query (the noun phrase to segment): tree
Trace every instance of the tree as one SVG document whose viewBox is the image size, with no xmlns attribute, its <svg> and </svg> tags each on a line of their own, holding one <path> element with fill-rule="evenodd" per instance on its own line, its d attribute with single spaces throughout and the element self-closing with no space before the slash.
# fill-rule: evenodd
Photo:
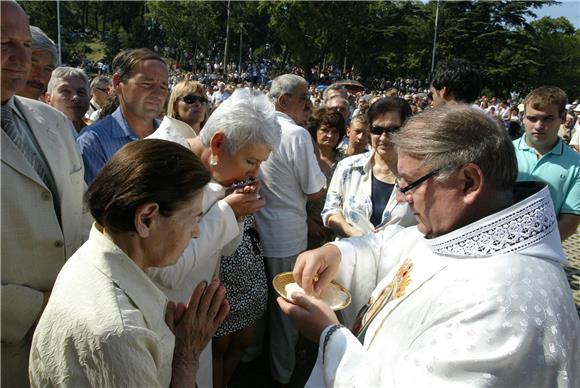
<svg viewBox="0 0 580 388">
<path fill-rule="evenodd" d="M 570 97 L 576 96 L 580 96 L 580 29 L 575 30 L 571 23 L 564 17 L 556 18 L 545 17 L 531 23 L 531 28 L 528 34 L 528 41 L 533 42 L 539 57 L 539 65 L 537 71 L 538 76 L 534 79 L 530 80 L 530 86 L 534 87 L 542 85 L 552 85 L 557 86 L 567 91 Z"/>
</svg>

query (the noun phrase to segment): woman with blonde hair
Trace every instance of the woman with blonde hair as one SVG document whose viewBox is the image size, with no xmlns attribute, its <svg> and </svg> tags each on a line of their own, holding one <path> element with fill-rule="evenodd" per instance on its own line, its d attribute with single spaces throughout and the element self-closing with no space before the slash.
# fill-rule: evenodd
<svg viewBox="0 0 580 388">
<path fill-rule="evenodd" d="M 206 91 L 203 85 L 196 81 L 186 80 L 176 84 L 172 91 L 167 104 L 167 116 L 184 122 L 192 128 L 193 132 L 188 135 L 184 134 L 184 137 L 189 138 L 196 137 L 207 120 L 209 116 L 209 109 Z"/>
</svg>

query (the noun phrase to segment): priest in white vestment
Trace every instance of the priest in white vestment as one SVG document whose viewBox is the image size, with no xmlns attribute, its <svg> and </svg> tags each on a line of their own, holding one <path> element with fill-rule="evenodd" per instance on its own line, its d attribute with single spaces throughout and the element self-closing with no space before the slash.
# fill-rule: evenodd
<svg viewBox="0 0 580 388">
<path fill-rule="evenodd" d="M 493 119 L 473 108 L 456 105 L 425 112 L 411 119 L 394 139 L 398 150 L 399 192 L 409 204 L 417 218 L 418 226 L 404 229 L 388 229 L 373 235 L 342 240 L 302 254 L 297 261 L 293 274 L 309 295 L 319 293 L 333 277 L 346 284 L 354 277 L 364 278 L 377 285 L 352 330 L 340 326 L 333 312 L 314 296 L 294 293 L 294 305 L 279 298 L 280 307 L 293 318 L 306 336 L 320 343 L 318 358 L 307 387 L 580 387 L 580 323 L 563 267 L 567 265 L 560 242 L 556 218 L 548 189 L 532 183 L 516 185 L 517 163 L 509 138 Z"/>
</svg>

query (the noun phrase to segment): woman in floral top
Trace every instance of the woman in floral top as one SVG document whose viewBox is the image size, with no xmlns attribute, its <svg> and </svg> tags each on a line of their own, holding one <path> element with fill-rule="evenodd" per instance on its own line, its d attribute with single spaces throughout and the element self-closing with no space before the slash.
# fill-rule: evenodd
<svg viewBox="0 0 580 388">
<path fill-rule="evenodd" d="M 393 97 L 386 97 L 378 100 L 369 108 L 368 117 L 370 125 L 372 151 L 366 153 L 345 158 L 338 163 L 328 189 L 322 217 L 325 226 L 330 227 L 337 236 L 342 237 L 359 236 L 374 232 L 387 225 L 396 224 L 407 226 L 416 224 L 415 219 L 406 202 L 397 200 L 395 187 L 397 155 L 390 141 L 390 133 L 398 131 L 402 124 L 411 114 L 411 109 L 404 99 Z"/>
</svg>

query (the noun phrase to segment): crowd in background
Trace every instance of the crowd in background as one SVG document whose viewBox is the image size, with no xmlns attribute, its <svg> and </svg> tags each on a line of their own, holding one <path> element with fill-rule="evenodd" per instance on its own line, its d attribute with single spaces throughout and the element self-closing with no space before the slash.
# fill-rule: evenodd
<svg viewBox="0 0 580 388">
<path fill-rule="evenodd" d="M 412 190 L 447 169 L 445 164 L 413 180 L 399 173 L 397 147 L 400 132 L 413 117 L 436 117 L 439 108 L 450 117 L 470 117 L 510 150 L 497 158 L 516 154 L 521 167 L 505 173 L 511 185 L 524 174 L 523 158 L 537 155 L 522 140 L 538 120 L 551 128 L 562 117 L 559 135 L 533 144 L 542 155 L 557 154 L 572 163 L 558 184 L 566 190 L 550 187 L 554 208 L 550 238 L 558 244 L 576 232 L 580 215 L 578 156 L 566 143 L 579 152 L 580 105 L 576 99 L 569 104 L 564 90 L 553 87 L 538 88 L 525 98 L 481 96 L 480 72 L 470 63 L 461 59 L 442 62 L 429 80 L 378 77 L 369 85 L 359 85 L 356 74 L 329 64 L 304 71 L 289 64 L 266 59 L 247 60 L 241 70 L 231 61 L 224 70 L 216 50 L 183 56 L 193 71 L 167 67 L 163 54 L 172 55 L 171 48 L 122 50 L 110 64 L 80 60 L 79 67 L 57 66 L 54 43 L 41 30 L 31 27 L 32 45 L 17 49 L 31 53 L 6 59 L 32 70 L 3 85 L 2 106 L 3 152 L 8 141 L 31 162 L 26 171 L 42 189 L 20 182 L 22 190 L 43 199 L 46 212 L 15 217 L 13 209 L 22 206 L 13 192 L 3 220 L 19 231 L 30 227 L 40 246 L 30 248 L 25 237 L 7 248 L 29 257 L 25 265 L 33 269 L 40 251 L 51 249 L 51 268 L 24 281 L 17 255 L 3 257 L 3 284 L 14 285 L 14 298 L 29 307 L 14 306 L 9 318 L 10 346 L 3 345 L 2 355 L 14 368 L 2 368 L 2 383 L 7 385 L 30 378 L 35 385 L 81 383 L 104 386 L 114 380 L 122 385 L 186 383 L 221 388 L 229 384 L 238 364 L 267 354 L 273 384 L 304 384 L 295 380 L 301 351 L 313 353 L 288 315 L 300 324 L 301 318 L 277 299 L 271 283 L 278 274 L 291 271 L 303 251 L 321 248 L 337 239 L 375 235 L 418 225 L 421 232 L 430 226 L 415 214 Z M 356 334 L 369 329 L 357 314 L 378 284 L 378 270 L 363 278 L 352 277 L 346 285 L 352 292 L 352 305 L 338 318 L 306 338 L 321 340 L 322 355 L 333 334 L 347 326 Z M 14 40 L 29 41 L 26 15 L 16 4 L 3 2 L 3 28 L 9 11 L 13 17 Z M 72 307 L 98 297 L 95 309 L 104 314 L 102 323 L 90 308 L 82 308 L 76 317 Z M 563 374 L 577 370 L 565 360 L 545 364 Z M 562 331 L 577 332 L 577 322 L 567 309 Z M 465 186 L 483 176 L 481 170 L 465 170 Z M 59 139 L 60 146 L 49 152 L 40 137 Z M 22 222 L 40 216 L 47 225 L 38 232 L 34 222 Z M 7 134 L 15 127 L 30 135 L 24 139 Z M 573 350 L 574 339 L 567 344 L 557 336 L 558 347 Z M 81 203 L 87 187 L 91 215 Z M 85 290 L 79 279 L 88 283 L 97 278 L 95 289 Z M 58 133 L 47 133 L 43 120 L 53 123 Z M 60 172 L 70 173 L 65 184 L 71 186 L 62 190 Z M 134 195 L 148 199 L 131 208 Z M 86 270 L 82 260 L 89 260 L 97 269 Z M 109 261 L 111 256 L 124 263 L 121 269 Z M 20 269 L 5 273 L 4 262 Z M 531 108 L 541 111 L 537 116 L 524 115 Z M 31 345 L 30 375 L 26 366 Z M 542 341 L 533 351 L 544 353 Z M 547 333 L 549 326 L 533 321 Z M 53 157 L 64 165 L 57 170 Z M 140 300 L 139 288 L 149 299 Z"/>
</svg>

